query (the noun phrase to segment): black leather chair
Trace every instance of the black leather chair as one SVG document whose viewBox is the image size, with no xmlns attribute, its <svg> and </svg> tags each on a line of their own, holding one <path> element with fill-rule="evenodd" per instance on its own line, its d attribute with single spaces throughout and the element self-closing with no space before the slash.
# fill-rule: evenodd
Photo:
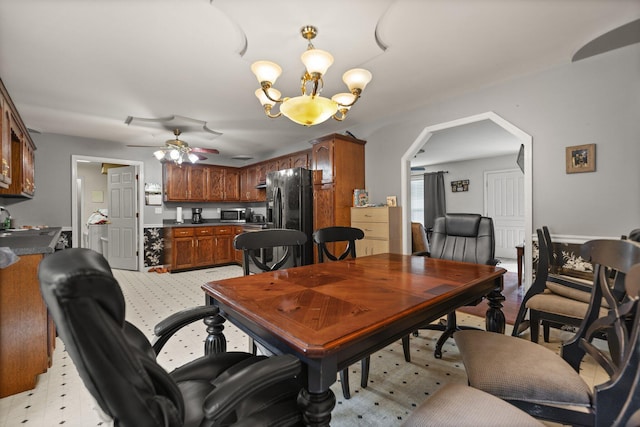
<svg viewBox="0 0 640 427">
<path fill-rule="evenodd" d="M 593 240 L 582 245 L 581 256 L 594 264 L 594 283 L 588 310 L 578 331 L 569 341 L 563 343 L 560 354 L 536 343 L 516 337 L 481 331 L 460 331 L 454 336 L 464 363 L 470 385 L 507 401 L 535 417 L 561 424 L 593 426 L 610 426 L 622 412 L 632 417 L 633 410 L 624 409 L 640 377 L 640 244 L 623 240 Z M 609 379 L 592 388 L 579 374 L 581 362 L 587 353 L 609 375 Z M 610 349 L 613 342 L 615 351 L 608 351 L 594 344 L 594 339 L 606 334 Z M 615 297 L 615 293 L 621 290 L 626 293 L 624 298 Z M 603 312 L 603 299 L 609 306 Z"/>
<path fill-rule="evenodd" d="M 155 329 L 160 338 L 153 347 L 141 331 L 125 320 L 125 300 L 106 260 L 98 253 L 88 249 L 76 248 L 57 252 L 44 258 L 39 267 L 38 275 L 42 294 L 62 340 L 85 385 L 104 413 L 113 419 L 115 426 L 155 427 L 240 426 L 297 425 L 302 423 L 302 416 L 295 401 L 302 384 L 297 378 L 301 371 L 300 362 L 291 356 L 264 357 L 238 352 L 231 352 L 197 358 L 168 374 L 156 361 L 156 356 L 167 339 L 159 332 L 174 333 L 179 328 L 205 316 L 217 314 L 217 307 L 202 307 L 177 313 L 160 328 Z"/>
<path fill-rule="evenodd" d="M 493 220 L 488 217 L 484 217 L 478 214 L 460 213 L 452 213 L 435 219 L 430 242 L 430 252 L 426 255 L 436 258 L 481 264 L 495 265 L 500 261 L 495 258 L 495 242 Z M 443 331 L 436 345 L 434 355 L 437 359 L 442 357 L 442 348 L 447 339 L 453 336 L 454 332 L 461 329 L 457 324 L 456 313 L 452 312 L 447 315 L 446 323 L 424 325 L 421 329 L 434 329 Z M 403 346 L 405 360 L 410 361 L 409 337 L 404 337 Z"/>
<path fill-rule="evenodd" d="M 319 263 L 325 262 L 325 260 L 338 261 L 346 259 L 347 257 L 356 258 L 356 246 L 355 241 L 364 238 L 364 233 L 361 229 L 350 227 L 335 226 L 320 229 L 315 231 L 313 235 L 314 242 L 317 246 L 318 258 Z M 344 399 L 350 399 L 348 368 L 340 370 L 340 377 L 342 388 Z M 361 387 L 366 388 L 368 383 L 369 366 L 370 358 L 367 357 L 361 361 Z M 347 242 L 345 249 L 340 255 L 336 255 L 329 250 L 327 243 Z"/>
<path fill-rule="evenodd" d="M 251 266 L 254 265 L 261 272 L 273 271 L 288 266 L 297 266 L 297 257 L 296 251 L 301 251 L 300 247 L 307 242 L 307 235 L 303 232 L 298 230 L 284 229 L 266 229 L 257 231 L 247 232 L 238 235 L 234 238 L 233 245 L 236 250 L 242 250 L 243 254 L 243 271 L 244 275 L 251 275 Z M 257 354 L 257 348 L 253 339 L 249 336 L 249 346 L 253 354 Z M 268 252 L 269 256 L 265 256 Z"/>
</svg>

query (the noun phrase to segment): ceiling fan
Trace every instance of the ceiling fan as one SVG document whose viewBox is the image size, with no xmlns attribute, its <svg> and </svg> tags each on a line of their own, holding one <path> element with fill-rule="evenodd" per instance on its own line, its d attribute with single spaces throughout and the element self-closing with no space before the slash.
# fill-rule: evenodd
<svg viewBox="0 0 640 427">
<path fill-rule="evenodd" d="M 179 139 L 181 132 L 179 128 L 175 128 L 173 131 L 175 138 L 166 141 L 165 146 L 161 148 L 153 153 L 156 158 L 161 161 L 164 160 L 172 161 L 179 165 L 186 161 L 193 163 L 208 158 L 199 153 L 219 154 L 218 149 L 196 147 L 192 147 L 186 142 Z M 130 147 L 149 147 L 144 145 L 127 145 Z"/>
</svg>

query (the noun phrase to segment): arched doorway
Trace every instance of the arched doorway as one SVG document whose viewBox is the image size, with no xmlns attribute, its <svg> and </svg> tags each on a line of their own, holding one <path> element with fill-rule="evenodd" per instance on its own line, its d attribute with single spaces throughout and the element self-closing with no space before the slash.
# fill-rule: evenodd
<svg viewBox="0 0 640 427">
<path fill-rule="evenodd" d="M 524 282 L 526 286 L 530 285 L 532 266 L 532 237 L 533 233 L 532 210 L 532 137 L 493 112 L 484 113 L 426 127 L 420 134 L 401 158 L 401 173 L 402 177 L 401 190 L 401 203 L 405 208 L 403 214 L 403 241 L 405 253 L 410 253 L 411 244 L 410 225 L 411 220 L 410 175 L 410 161 L 435 132 L 485 120 L 489 120 L 513 135 L 524 147 L 524 198 L 525 220 L 525 241 Z"/>
</svg>

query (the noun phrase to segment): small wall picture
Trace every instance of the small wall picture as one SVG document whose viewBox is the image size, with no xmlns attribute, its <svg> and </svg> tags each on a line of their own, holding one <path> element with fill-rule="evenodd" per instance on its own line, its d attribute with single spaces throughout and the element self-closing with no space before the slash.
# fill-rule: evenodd
<svg viewBox="0 0 640 427">
<path fill-rule="evenodd" d="M 387 196 L 386 201 L 387 199 L 387 206 L 389 206 L 393 207 L 397 206 L 397 197 L 395 196 Z"/>
<path fill-rule="evenodd" d="M 585 145 L 572 146 L 566 147 L 566 173 L 570 173 L 595 172 L 595 144 L 587 144 Z"/>
<path fill-rule="evenodd" d="M 469 182 L 471 182 L 468 179 L 464 180 L 451 181 L 452 192 L 461 192 L 468 191 L 469 189 Z"/>
</svg>

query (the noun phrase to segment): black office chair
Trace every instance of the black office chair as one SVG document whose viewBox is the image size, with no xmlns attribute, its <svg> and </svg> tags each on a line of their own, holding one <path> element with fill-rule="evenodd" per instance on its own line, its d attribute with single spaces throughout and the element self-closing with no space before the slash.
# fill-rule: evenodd
<svg viewBox="0 0 640 427">
<path fill-rule="evenodd" d="M 313 235 L 313 240 L 317 246 L 318 258 L 319 263 L 325 262 L 325 260 L 338 261 L 346 259 L 347 257 L 356 258 L 356 246 L 355 241 L 364 238 L 364 232 L 360 229 L 352 227 L 335 226 L 320 229 L 315 231 Z M 344 399 L 350 399 L 348 367 L 340 371 L 340 377 L 342 388 Z M 366 388 L 368 383 L 369 365 L 370 357 L 361 360 L 361 387 Z M 336 255 L 329 250 L 327 243 L 347 242 L 346 248 L 340 255 Z"/>
<path fill-rule="evenodd" d="M 57 252 L 44 258 L 40 264 L 38 274 L 42 294 L 62 340 L 85 385 L 104 413 L 112 418 L 115 426 L 158 427 L 180 427 L 246 425 L 300 424 L 303 418 L 295 400 L 302 385 L 297 378 L 301 371 L 300 362 L 291 356 L 264 357 L 238 352 L 232 352 L 198 358 L 168 373 L 156 362 L 156 357 L 167 338 L 162 335 L 153 347 L 141 331 L 125 320 L 125 300 L 106 260 L 98 253 L 89 249 L 77 248 Z M 197 307 L 195 311 L 187 310 L 175 314 L 172 319 L 183 326 L 206 315 L 217 314 L 217 307 Z M 173 333 L 178 329 L 165 323 L 163 328 Z"/>
<path fill-rule="evenodd" d="M 297 266 L 297 255 L 296 251 L 300 252 L 300 247 L 307 242 L 307 235 L 303 232 L 298 230 L 284 229 L 265 229 L 257 231 L 247 232 L 235 236 L 233 243 L 235 250 L 243 250 L 243 272 L 245 276 L 251 274 L 251 265 L 256 266 L 260 272 L 274 271 L 289 265 L 293 267 Z M 249 347 L 254 355 L 257 353 L 257 348 L 253 338 L 249 337 Z"/>
<path fill-rule="evenodd" d="M 426 255 L 431 257 L 480 264 L 495 265 L 500 261 L 494 258 L 495 250 L 494 228 L 492 219 L 478 214 L 454 213 L 436 218 L 434 224 L 430 244 L 430 250 Z M 442 348 L 447 339 L 454 335 L 454 331 L 466 328 L 457 326 L 456 311 L 447 314 L 446 323 L 426 324 L 420 329 L 434 329 L 444 331 L 437 342 L 434 354 L 436 358 L 442 358 Z M 410 362 L 409 336 L 402 339 L 405 360 Z"/>
<path fill-rule="evenodd" d="M 640 244 L 623 240 L 593 240 L 582 245 L 581 256 L 594 264 L 594 281 L 588 310 L 578 331 L 569 341 L 563 343 L 560 354 L 541 345 L 517 337 L 481 331 L 460 331 L 454 336 L 465 367 L 470 385 L 507 401 L 535 417 L 561 424 L 593 426 L 610 426 L 623 411 L 630 417 L 634 408 L 624 408 L 640 376 Z M 592 387 L 579 374 L 581 362 L 587 353 L 609 375 L 609 379 Z M 601 350 L 593 341 L 604 334 L 608 344 L 615 343 L 613 351 Z M 626 294 L 622 300 L 614 295 L 620 291 Z M 603 313 L 603 299 L 609 306 Z"/>
</svg>

